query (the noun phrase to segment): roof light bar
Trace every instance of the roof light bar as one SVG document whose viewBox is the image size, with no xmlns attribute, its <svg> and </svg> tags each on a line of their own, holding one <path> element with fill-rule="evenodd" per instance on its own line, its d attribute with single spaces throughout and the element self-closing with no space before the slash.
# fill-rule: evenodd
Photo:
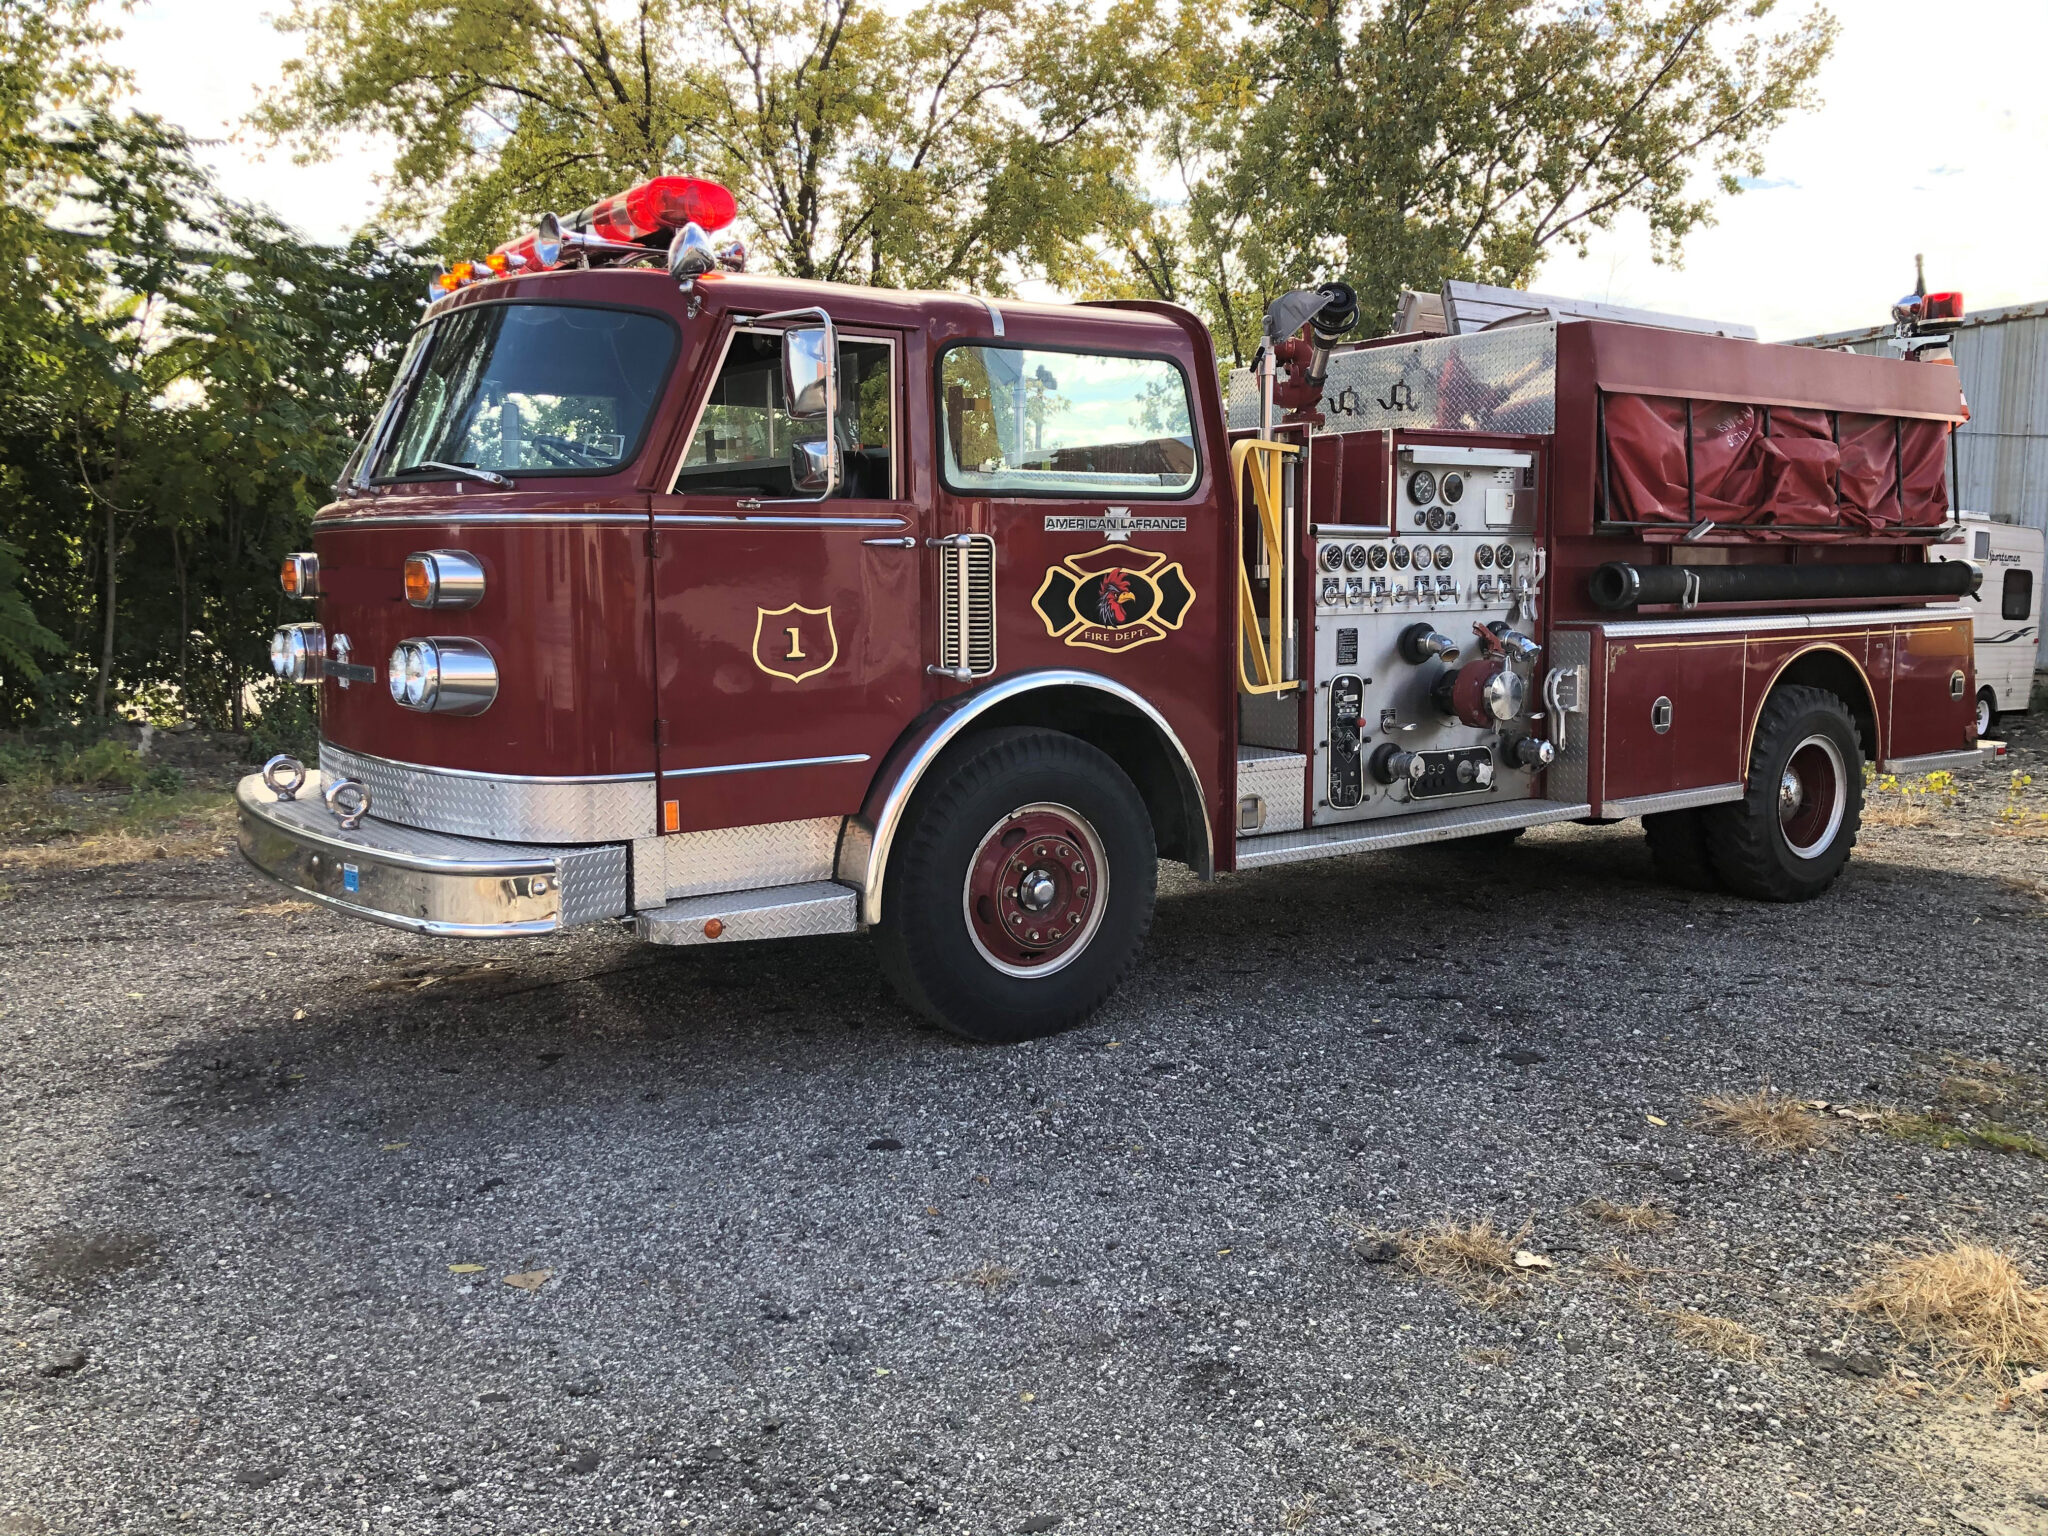
<svg viewBox="0 0 2048 1536">
<path fill-rule="evenodd" d="M 676 230 L 691 222 L 710 234 L 732 223 L 737 211 L 734 194 L 716 182 L 685 176 L 663 176 L 652 179 L 573 214 L 563 221 L 565 227 L 619 242 L 636 242 L 665 230 Z"/>
</svg>

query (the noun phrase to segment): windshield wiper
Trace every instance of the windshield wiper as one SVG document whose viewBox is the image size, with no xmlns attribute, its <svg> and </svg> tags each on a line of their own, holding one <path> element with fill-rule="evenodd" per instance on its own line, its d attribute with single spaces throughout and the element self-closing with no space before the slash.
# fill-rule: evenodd
<svg viewBox="0 0 2048 1536">
<path fill-rule="evenodd" d="M 441 461 L 418 461 L 395 472 L 401 476 L 424 470 L 440 470 L 462 477 L 472 478 L 498 487 L 513 488 L 515 483 L 511 478 L 489 471 L 470 466 Z"/>
</svg>

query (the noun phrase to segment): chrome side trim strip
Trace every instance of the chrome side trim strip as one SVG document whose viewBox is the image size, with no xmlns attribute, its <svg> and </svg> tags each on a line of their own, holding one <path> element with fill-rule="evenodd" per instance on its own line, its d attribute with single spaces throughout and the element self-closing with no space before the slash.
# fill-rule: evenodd
<svg viewBox="0 0 2048 1536">
<path fill-rule="evenodd" d="M 1447 841 L 1470 835 L 1579 819 L 1591 815 L 1590 804 L 1561 804 L 1545 801 L 1520 801 L 1409 815 L 1241 840 L 1238 844 L 1237 867 L 1242 870 Z"/>
<path fill-rule="evenodd" d="M 551 843 L 625 842 L 658 834 L 658 808 L 653 773 L 600 776 L 525 776 L 456 770 L 400 762 L 351 751 L 323 739 L 320 750 L 320 766 L 331 775 L 352 778 L 369 786 L 379 819 L 439 833 L 488 839 Z"/>
<path fill-rule="evenodd" d="M 1823 631 L 1858 625 L 1896 625 L 1946 623 L 1968 619 L 1972 616 L 1958 604 L 1923 608 L 1847 611 L 1835 613 L 1808 613 L 1637 620 L 1614 623 L 1591 621 L 1571 626 L 1601 629 L 1609 639 L 1631 639 L 1692 634 L 1721 634 L 1745 631 L 1788 630 Z"/>
<path fill-rule="evenodd" d="M 866 839 L 843 839 L 839 878 L 863 887 L 862 921 L 870 926 L 881 920 L 883 884 L 891 847 L 918 782 L 940 754 L 977 719 L 998 705 L 1026 694 L 1051 688 L 1076 688 L 1102 693 L 1129 707 L 1151 725 L 1176 754 L 1184 804 L 1192 807 L 1200 831 L 1195 873 L 1206 880 L 1214 873 L 1213 840 L 1202 783 L 1184 744 L 1154 705 L 1129 687 L 1100 675 L 1077 670 L 1051 669 L 1017 674 L 940 704 L 891 753 L 870 791 L 863 818 L 872 830 Z"/>
<path fill-rule="evenodd" d="M 870 754 L 842 754 L 808 758 L 761 761 L 664 770 L 663 779 L 698 777 L 752 771 L 865 763 L 870 760 Z"/>
<path fill-rule="evenodd" d="M 1988 761 L 1978 748 L 1893 759 L 1884 762 L 1884 770 L 1892 774 L 1909 773 L 1924 773 L 1941 770 L 1983 766 Z"/>
<path fill-rule="evenodd" d="M 644 512 L 597 512 L 552 511 L 546 512 L 454 512 L 439 514 L 403 513 L 317 516 L 314 520 L 315 531 L 332 532 L 361 527 L 491 527 L 514 526 L 538 529 L 553 526 L 609 526 L 645 528 L 648 515 Z"/>
<path fill-rule="evenodd" d="M 1601 808 L 1602 816 L 1621 818 L 1696 808 L 1740 800 L 1746 792 L 1746 785 L 1736 782 L 1721 785 L 1629 798 L 1603 801 Z"/>
<path fill-rule="evenodd" d="M 1004 338 L 1006 333 L 1003 314 L 993 299 L 981 296 L 980 301 L 986 309 L 990 318 L 993 334 L 997 338 Z"/>
<path fill-rule="evenodd" d="M 900 528 L 908 525 L 907 518 L 900 516 L 815 516 L 747 513 L 743 514 L 656 514 L 652 520 L 657 527 L 758 527 L 811 529 L 822 528 Z"/>
</svg>

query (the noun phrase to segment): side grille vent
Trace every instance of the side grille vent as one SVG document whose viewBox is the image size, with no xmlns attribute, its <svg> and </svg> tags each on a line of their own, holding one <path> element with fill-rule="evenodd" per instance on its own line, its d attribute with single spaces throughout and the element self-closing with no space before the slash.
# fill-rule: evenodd
<svg viewBox="0 0 2048 1536">
<path fill-rule="evenodd" d="M 996 669 L 995 547 L 992 536 L 983 534 L 961 534 L 934 541 L 940 552 L 940 662 L 930 671 L 962 681 L 988 676 Z"/>
</svg>

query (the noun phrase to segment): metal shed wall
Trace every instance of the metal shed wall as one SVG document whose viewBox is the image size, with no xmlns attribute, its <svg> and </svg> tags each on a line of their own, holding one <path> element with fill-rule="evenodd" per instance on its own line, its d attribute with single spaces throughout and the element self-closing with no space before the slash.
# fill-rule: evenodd
<svg viewBox="0 0 2048 1536">
<path fill-rule="evenodd" d="M 1954 330 L 1953 353 L 1972 419 L 1956 433 L 1956 503 L 1961 509 L 2039 528 L 2048 528 L 2048 301 L 1968 313 Z M 1889 326 L 1800 338 L 1793 344 L 1818 347 L 1847 346 L 1860 353 L 1895 356 Z M 2048 633 L 2036 665 L 2048 667 Z"/>
</svg>

